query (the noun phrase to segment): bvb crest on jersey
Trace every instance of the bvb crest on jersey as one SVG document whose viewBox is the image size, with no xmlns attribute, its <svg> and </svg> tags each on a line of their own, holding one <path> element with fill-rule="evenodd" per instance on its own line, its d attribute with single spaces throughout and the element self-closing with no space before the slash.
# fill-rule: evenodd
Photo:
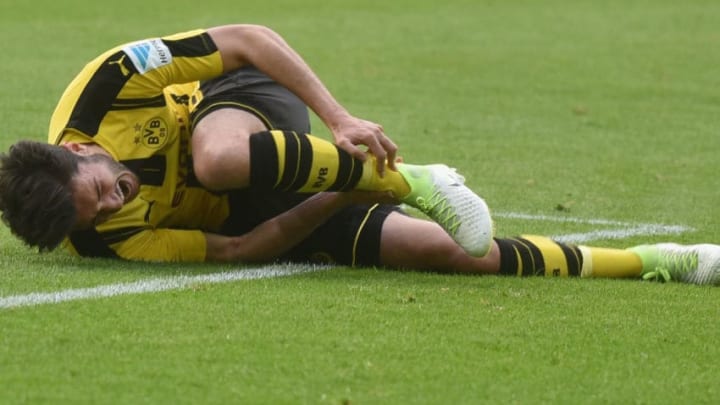
<svg viewBox="0 0 720 405">
<path fill-rule="evenodd" d="M 162 118 L 158 117 L 154 117 L 145 123 L 142 129 L 142 142 L 144 146 L 154 149 L 161 148 L 166 143 L 168 136 L 168 126 Z"/>
</svg>

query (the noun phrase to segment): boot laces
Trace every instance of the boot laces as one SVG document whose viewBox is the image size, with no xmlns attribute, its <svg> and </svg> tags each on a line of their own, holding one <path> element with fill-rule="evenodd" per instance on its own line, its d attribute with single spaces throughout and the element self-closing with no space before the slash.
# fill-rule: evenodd
<svg viewBox="0 0 720 405">
<path fill-rule="evenodd" d="M 694 252 L 668 252 L 663 256 L 660 264 L 652 271 L 646 273 L 642 275 L 643 280 L 666 282 L 670 281 L 674 279 L 678 281 L 682 275 L 695 271 L 698 267 L 698 255 Z"/>
<path fill-rule="evenodd" d="M 423 197 L 417 197 L 416 200 L 417 206 L 424 212 L 432 217 L 437 222 L 452 236 L 456 234 L 461 223 L 457 216 L 456 210 L 452 205 L 448 203 L 447 199 L 440 191 L 435 190 L 427 200 Z"/>
</svg>

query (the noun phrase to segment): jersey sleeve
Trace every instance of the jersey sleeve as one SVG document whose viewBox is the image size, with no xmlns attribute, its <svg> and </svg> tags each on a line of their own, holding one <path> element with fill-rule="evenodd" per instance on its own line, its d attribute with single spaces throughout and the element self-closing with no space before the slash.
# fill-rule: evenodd
<svg viewBox="0 0 720 405">
<path fill-rule="evenodd" d="M 202 231 L 194 230 L 157 229 L 143 231 L 126 240 L 110 247 L 122 258 L 133 260 L 173 262 L 200 262 L 205 260 L 207 243 Z"/>
<path fill-rule="evenodd" d="M 111 234 L 106 233 L 101 234 L 94 230 L 90 230 L 73 232 L 65 242 L 65 248 L 73 254 L 86 257 L 120 258 L 135 261 L 180 262 L 202 262 L 206 259 L 207 242 L 202 231 L 196 230 L 164 229 L 147 229 L 139 231 L 133 230 L 129 232 L 125 230 L 116 231 Z"/>
<path fill-rule="evenodd" d="M 222 61 L 216 46 L 208 34 L 201 30 L 197 30 L 159 38 L 153 38 L 127 44 L 120 48 L 122 53 L 120 62 L 126 67 L 131 74 L 129 79 L 119 93 L 117 97 L 133 99 L 146 96 L 148 92 L 160 93 L 164 88 L 170 85 L 209 79 L 218 76 L 222 73 Z"/>
<path fill-rule="evenodd" d="M 195 30 L 163 37 L 147 39 L 122 45 L 107 51 L 86 65 L 68 86 L 61 97 L 51 118 L 48 136 L 48 143 L 58 144 L 65 132 L 76 132 L 92 138 L 97 132 L 108 112 L 163 105 L 163 90 L 170 85 L 187 83 L 209 79 L 221 75 L 223 71 L 222 58 L 216 46 L 207 32 L 203 30 Z"/>
</svg>

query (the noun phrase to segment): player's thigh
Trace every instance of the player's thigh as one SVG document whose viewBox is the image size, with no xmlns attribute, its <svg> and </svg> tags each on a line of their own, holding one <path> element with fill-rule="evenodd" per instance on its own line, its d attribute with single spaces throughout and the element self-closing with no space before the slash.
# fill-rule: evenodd
<svg viewBox="0 0 720 405">
<path fill-rule="evenodd" d="M 205 116 L 195 125 L 192 136 L 193 155 L 194 159 L 212 158 L 228 154 L 235 156 L 249 156 L 249 138 L 251 134 L 266 130 L 265 125 L 257 116 L 241 109 L 229 108 L 222 108 L 209 113 Z"/>
</svg>

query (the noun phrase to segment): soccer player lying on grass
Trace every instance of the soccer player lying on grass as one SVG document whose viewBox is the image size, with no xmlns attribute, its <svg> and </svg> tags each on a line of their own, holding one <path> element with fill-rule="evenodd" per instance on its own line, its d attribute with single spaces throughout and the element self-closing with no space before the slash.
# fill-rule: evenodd
<svg viewBox="0 0 720 405">
<path fill-rule="evenodd" d="M 48 235 L 58 236 L 53 224 L 58 217 L 73 221 L 66 247 L 83 256 L 116 257 L 135 260 L 256 262 L 277 260 L 412 269 L 423 269 L 482 274 L 660 278 L 700 284 L 717 284 L 720 279 L 720 245 L 681 246 L 668 244 L 636 247 L 628 250 L 575 246 L 536 236 L 493 240 L 489 252 L 483 257 L 470 256 L 437 223 L 404 215 L 394 204 L 398 202 L 390 192 L 329 192 L 306 194 L 256 191 L 249 188 L 213 194 L 198 186 L 185 190 L 204 197 L 182 200 L 173 208 L 170 199 L 159 199 L 163 191 L 173 191 L 174 187 L 140 185 L 140 178 L 128 167 L 116 161 L 98 145 L 69 143 L 58 146 L 22 140 L 0 157 L 0 206 L 3 210 L 3 219 L 29 244 L 49 250 Z M 456 174 L 456 182 L 464 180 Z"/>
<path fill-rule="evenodd" d="M 218 203 L 209 190 L 218 191 L 247 188 L 255 190 L 312 193 L 324 191 L 370 190 L 390 191 L 403 201 L 418 208 L 439 223 L 469 254 L 482 255 L 488 251 L 491 239 L 489 215 L 484 201 L 465 187 L 452 181 L 454 174 L 445 166 L 419 167 L 395 166 L 396 146 L 384 133 L 380 125 L 354 117 L 338 103 L 299 55 L 276 33 L 265 27 L 249 25 L 232 25 L 193 31 L 121 45 L 106 52 L 89 63 L 75 78 L 62 96 L 51 119 L 48 142 L 57 145 L 95 144 L 140 175 L 138 183 L 120 179 L 118 190 L 124 200 L 141 185 L 150 193 L 134 204 L 137 210 L 167 217 L 178 204 L 205 206 Z M 336 145 L 309 135 L 308 106 L 316 113 L 332 132 Z M 146 226 L 132 222 L 124 225 L 138 229 Z M 367 145 L 370 155 L 357 146 Z M 197 218 L 188 227 L 207 219 Z M 222 217 L 222 213 L 215 213 L 213 220 Z M 61 234 L 68 230 L 58 227 Z"/>
<path fill-rule="evenodd" d="M 625 250 L 587 248 L 556 243 L 546 238 L 493 239 L 490 215 L 484 201 L 463 185 L 463 178 L 444 165 L 417 166 L 395 163 L 396 148 L 379 125 L 353 117 L 339 105 L 297 54 L 275 33 L 263 27 L 238 25 L 196 31 L 128 44 L 109 50 L 86 66 L 65 91 L 51 120 L 48 144 L 22 140 L 0 157 L 0 205 L 4 222 L 25 242 L 42 250 L 52 250 L 64 240 L 71 251 L 84 256 L 167 261 L 319 261 L 350 265 L 439 270 L 475 273 L 573 275 L 614 277 L 655 276 L 702 284 L 719 282 L 720 246 L 704 245 L 688 247 L 661 245 Z M 337 145 L 309 136 L 308 105 L 332 131 Z M 400 201 L 418 208 L 436 222 L 403 216 L 394 204 Z M 363 152 L 357 145 L 367 145 L 370 153 Z"/>
</svg>

